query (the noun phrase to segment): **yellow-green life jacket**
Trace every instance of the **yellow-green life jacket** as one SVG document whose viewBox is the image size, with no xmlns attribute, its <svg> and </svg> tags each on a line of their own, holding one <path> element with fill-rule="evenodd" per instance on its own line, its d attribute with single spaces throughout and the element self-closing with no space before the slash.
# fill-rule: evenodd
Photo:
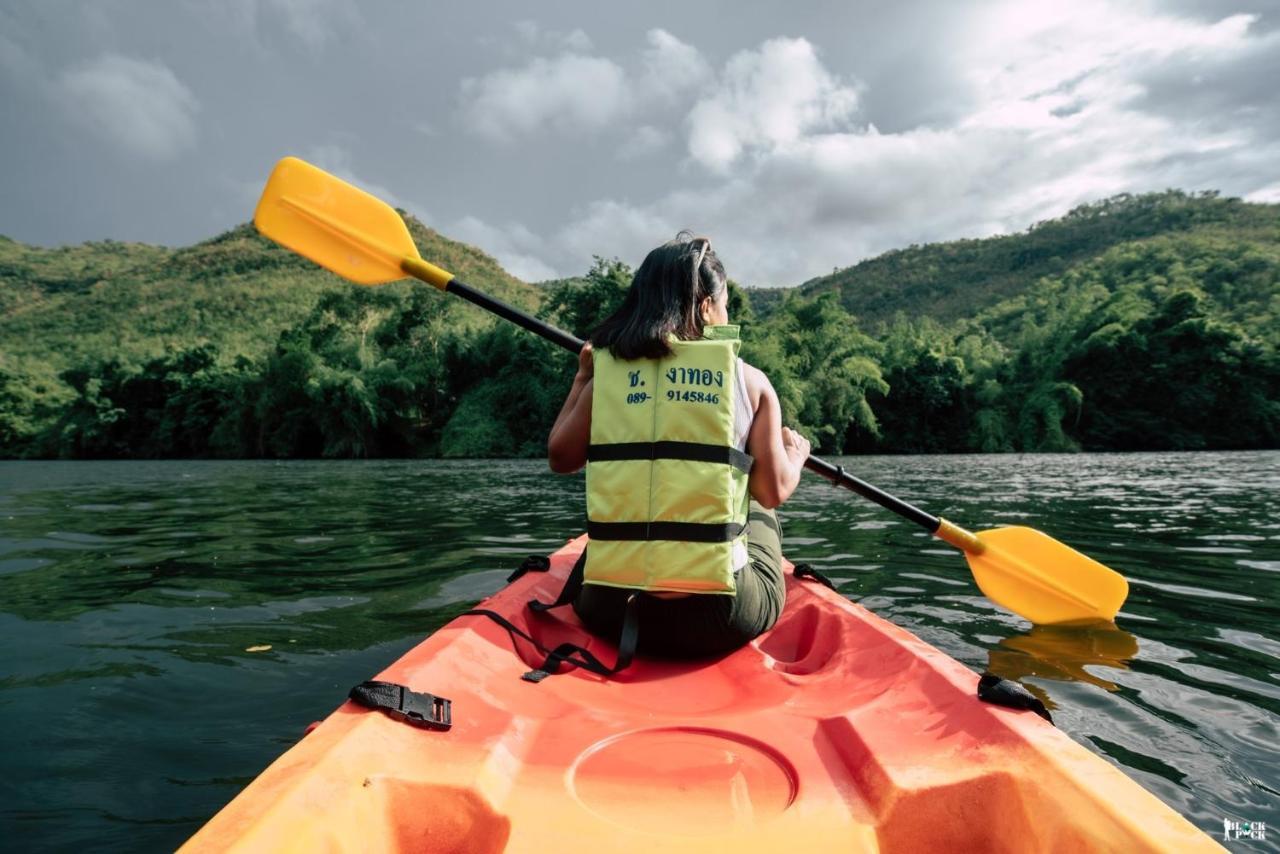
<svg viewBox="0 0 1280 854">
<path fill-rule="evenodd" d="M 734 543 L 744 538 L 749 503 L 748 478 L 752 459 L 734 446 L 734 396 L 738 390 L 738 326 L 707 326 L 702 340 L 672 342 L 672 355 L 659 359 L 619 360 L 603 350 L 595 351 L 592 414 L 586 480 L 589 545 L 583 582 L 638 590 L 734 594 Z"/>
</svg>

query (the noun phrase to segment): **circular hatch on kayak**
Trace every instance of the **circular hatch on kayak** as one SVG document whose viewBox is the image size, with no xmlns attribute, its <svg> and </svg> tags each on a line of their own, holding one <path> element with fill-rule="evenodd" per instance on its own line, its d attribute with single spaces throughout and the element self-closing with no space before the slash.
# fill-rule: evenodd
<svg viewBox="0 0 1280 854">
<path fill-rule="evenodd" d="M 569 772 L 569 788 L 578 801 L 600 817 L 635 830 L 690 835 L 719 832 L 732 827 L 743 828 L 766 821 L 787 809 L 797 794 L 797 775 L 793 766 L 782 756 L 763 743 L 722 730 L 674 727 L 630 732 L 594 744 L 580 755 Z"/>
</svg>

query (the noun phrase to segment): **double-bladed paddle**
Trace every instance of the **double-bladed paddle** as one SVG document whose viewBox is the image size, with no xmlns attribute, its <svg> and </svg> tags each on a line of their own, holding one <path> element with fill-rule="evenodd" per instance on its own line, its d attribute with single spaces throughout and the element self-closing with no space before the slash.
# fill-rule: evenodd
<svg viewBox="0 0 1280 854">
<path fill-rule="evenodd" d="M 423 260 L 401 216 L 390 205 L 302 160 L 286 156 L 274 168 L 257 207 L 254 223 L 262 234 L 339 275 L 360 284 L 377 285 L 412 277 L 459 296 L 577 354 L 585 343 L 574 336 L 463 283 L 451 273 Z M 1015 525 L 972 533 L 948 521 L 929 514 L 850 474 L 842 468 L 810 455 L 805 468 L 888 509 L 964 552 L 978 587 L 989 599 L 1037 624 L 1071 624 L 1113 620 L 1128 594 L 1128 584 L 1120 574 L 1037 530 Z"/>
</svg>

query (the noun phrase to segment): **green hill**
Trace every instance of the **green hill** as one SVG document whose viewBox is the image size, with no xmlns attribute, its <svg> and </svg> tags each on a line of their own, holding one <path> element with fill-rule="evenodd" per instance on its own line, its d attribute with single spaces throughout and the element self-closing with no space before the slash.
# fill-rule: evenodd
<svg viewBox="0 0 1280 854">
<path fill-rule="evenodd" d="M 1275 447 L 1280 441 L 1280 206 L 1171 191 L 1141 196 L 1122 196 L 1092 204 L 1016 235 L 909 247 L 791 288 L 751 294 L 765 327 L 793 327 L 801 305 L 823 299 L 846 313 L 845 332 L 825 337 L 855 341 L 860 329 L 875 332 L 875 342 L 852 351 L 864 366 L 848 375 L 864 408 L 825 421 L 833 444 L 850 452 L 933 452 L 1084 449 L 1117 450 Z M 785 352 L 770 367 L 786 376 Z M 803 413 L 808 398 L 797 395 L 791 406 Z"/>
<path fill-rule="evenodd" d="M 54 248 L 31 247 L 0 236 L 0 455 L 63 456 L 316 455 L 324 443 L 292 447 L 290 438 L 269 438 L 264 419 L 253 416 L 259 434 L 227 420 L 154 415 L 126 427 L 135 414 L 193 406 L 217 410 L 216 395 L 230 396 L 252 412 L 271 408 L 264 374 L 284 358 L 291 339 L 337 319 L 358 334 L 358 358 L 372 358 L 367 335 L 391 316 L 403 321 L 401 306 L 413 303 L 419 323 L 414 346 L 437 350 L 445 337 L 474 335 L 495 325 L 493 318 L 460 302 L 406 282 L 361 290 L 264 238 L 248 223 L 193 246 L 178 249 L 109 241 Z M 494 259 L 473 247 L 453 241 L 406 215 L 409 230 L 425 256 L 506 301 L 532 310 L 541 303 L 540 291 L 505 272 Z M 324 378 L 310 374 L 294 377 L 318 396 L 314 406 L 328 412 Z M 334 453 L 361 453 L 343 438 L 329 450 Z M 198 387 L 205 398 L 182 400 L 188 387 Z M 217 448 L 209 444 L 218 422 L 224 424 Z M 156 439 L 166 425 L 184 436 Z"/>
<path fill-rule="evenodd" d="M 896 264 L 913 257 L 919 266 L 906 270 L 904 293 L 882 305 L 894 308 L 893 321 L 880 323 L 886 391 L 872 391 L 866 399 L 878 418 L 873 428 L 852 431 L 849 448 L 866 451 L 1023 450 L 1117 450 L 1275 447 L 1280 441 L 1280 207 L 1165 192 L 1147 197 L 1123 197 L 1080 209 L 1064 219 L 1037 226 L 1024 235 L 914 249 L 892 260 Z M 1050 235 L 1063 247 L 1102 247 L 1059 264 Z M 969 313 L 958 320 L 950 317 L 963 292 L 949 284 L 968 281 Z M 945 276 L 923 268 L 953 251 L 958 260 Z M 1010 259 L 1030 258 L 1020 278 L 1009 271 Z M 976 270 L 985 256 L 991 271 L 986 286 Z M 934 294 L 913 313 L 906 310 L 923 293 Z M 850 299 L 850 288 L 826 296 Z"/>
<path fill-rule="evenodd" d="M 892 251 L 800 285 L 802 294 L 836 293 L 843 306 L 870 330 L 900 313 L 910 317 L 929 317 L 944 322 L 970 317 L 1020 293 L 1041 277 L 1057 277 L 1119 245 L 1159 236 L 1170 238 L 1209 234 L 1274 246 L 1280 239 L 1280 205 L 1252 204 L 1211 193 L 1197 194 L 1170 191 L 1143 195 L 1123 195 L 1074 209 L 1062 218 L 1039 223 L 1022 233 L 992 238 L 944 242 Z M 777 302 L 772 293 L 766 302 Z"/>
<path fill-rule="evenodd" d="M 307 317 L 322 295 L 353 286 L 261 236 L 247 223 L 207 241 L 179 249 L 109 241 L 48 249 L 31 247 L 0 237 L 0 332 L 4 358 L 20 364 L 39 364 L 58 371 L 89 356 L 112 355 L 131 362 L 199 344 L 213 344 L 226 357 L 263 355 L 273 347 L 282 331 Z M 475 248 L 447 238 L 406 215 L 408 225 L 424 256 L 506 300 L 529 308 L 539 304 L 538 291 L 505 272 L 494 259 Z M 488 321 L 477 311 L 473 323 Z"/>
<path fill-rule="evenodd" d="M 1172 192 L 1099 201 L 1017 235 L 908 247 L 792 288 L 730 292 L 733 318 L 744 325 L 743 357 L 769 374 L 789 424 L 809 435 L 820 453 L 1259 448 L 1280 446 L 1280 206 Z M 110 241 L 44 250 L 0 238 L 0 456 L 117 457 L 507 456 L 540 454 L 575 367 L 562 351 L 467 304 L 408 282 L 360 289 L 262 238 L 248 225 L 180 250 Z M 620 302 L 631 276 L 625 264 L 601 259 L 584 275 L 533 285 L 518 281 L 482 252 L 408 220 L 422 254 L 486 291 L 584 336 Z"/>
</svg>

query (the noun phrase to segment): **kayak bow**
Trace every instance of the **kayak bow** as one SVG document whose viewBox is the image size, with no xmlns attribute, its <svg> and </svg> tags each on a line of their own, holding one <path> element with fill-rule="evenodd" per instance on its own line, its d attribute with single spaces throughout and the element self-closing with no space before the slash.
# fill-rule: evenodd
<svg viewBox="0 0 1280 854">
<path fill-rule="evenodd" d="M 796 578 L 788 568 L 786 611 L 773 629 L 747 646 L 719 659 L 685 662 L 642 659 L 608 680 L 576 668 L 534 684 L 520 675 L 543 664 L 544 654 L 482 615 L 461 615 L 390 666 L 377 679 L 452 699 L 452 728 L 424 730 L 348 701 L 272 765 L 186 844 L 185 852 L 233 850 L 598 851 L 812 850 L 873 851 L 1176 851 L 1221 850 L 1211 839 L 1123 774 L 1032 713 L 988 705 L 975 698 L 976 676 L 960 663 L 834 592 Z M 583 536 L 553 554 L 550 571 L 523 575 L 479 606 L 501 614 L 548 649 L 570 641 L 611 662 L 613 645 L 586 632 L 568 607 L 537 615 L 524 607 L 527 600 L 553 598 L 585 543 Z"/>
</svg>

